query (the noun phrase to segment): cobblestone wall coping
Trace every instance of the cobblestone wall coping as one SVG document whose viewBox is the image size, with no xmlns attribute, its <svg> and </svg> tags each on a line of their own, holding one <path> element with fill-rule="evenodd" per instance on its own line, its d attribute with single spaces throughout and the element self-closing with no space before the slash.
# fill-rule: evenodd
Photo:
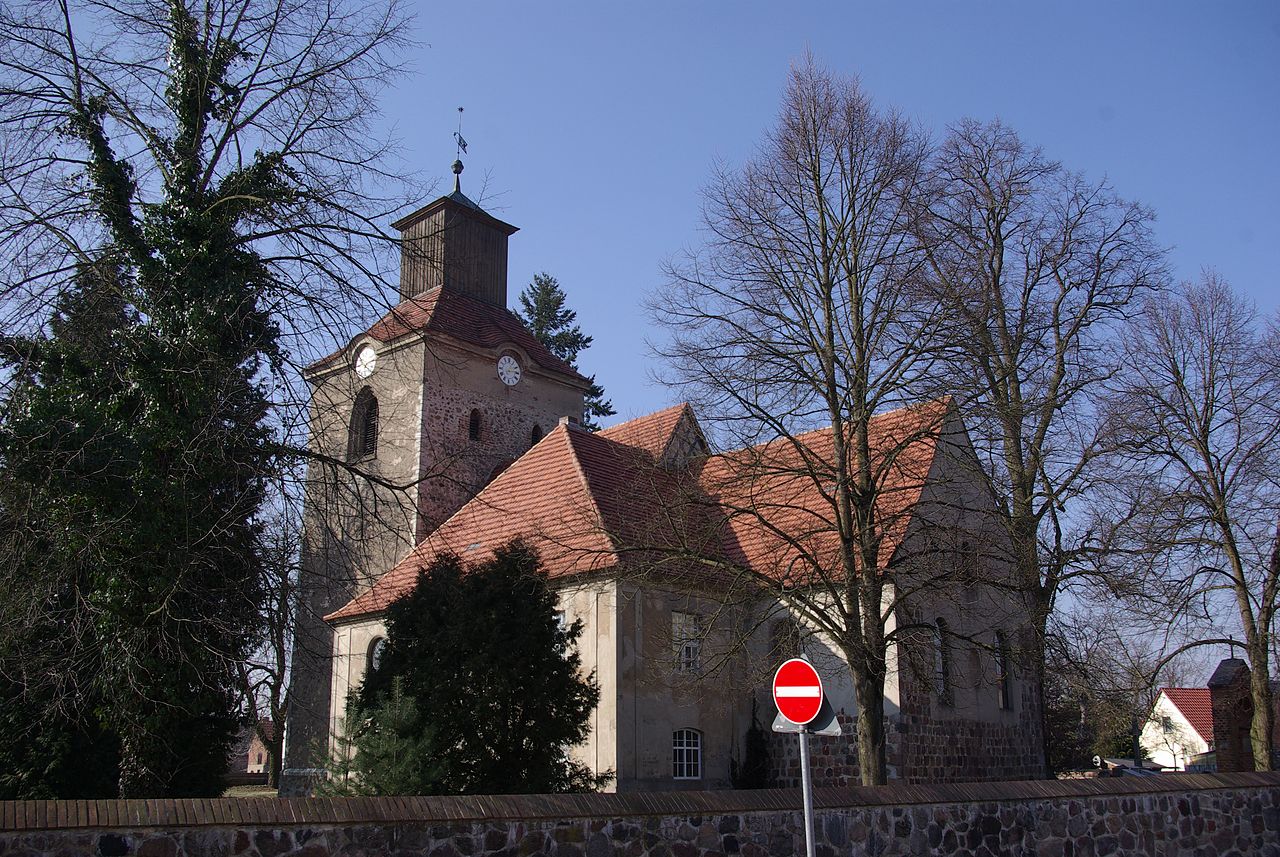
<svg viewBox="0 0 1280 857">
<path fill-rule="evenodd" d="M 408 822 L 445 823 L 500 820 L 527 821 L 596 818 L 717 815 L 799 810 L 802 796 L 797 788 L 752 791 L 662 792 L 611 794 L 350 798 L 289 798 L 19 801 L 0 802 L 0 832 L 72 829 L 122 829 L 260 826 L 273 827 Z M 815 789 L 816 809 L 967 803 L 987 803 L 1094 796 L 1118 796 L 1247 788 L 1280 788 L 1280 772 L 1263 773 L 1193 774 L 1042 781 L 998 782 Z"/>
</svg>

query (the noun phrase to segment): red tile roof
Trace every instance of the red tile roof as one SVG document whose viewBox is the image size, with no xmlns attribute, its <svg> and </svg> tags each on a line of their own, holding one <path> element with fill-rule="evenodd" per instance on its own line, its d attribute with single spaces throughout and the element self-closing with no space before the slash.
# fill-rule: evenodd
<svg viewBox="0 0 1280 857">
<path fill-rule="evenodd" d="M 725 552 L 732 561 L 751 567 L 757 573 L 798 584 L 810 582 L 815 574 L 828 573 L 839 567 L 837 530 L 835 524 L 834 475 L 827 475 L 834 445 L 833 430 L 828 428 L 709 458 L 702 472 L 701 485 L 725 512 Z M 872 474 L 879 487 L 875 519 L 882 535 L 878 566 L 886 568 L 900 544 L 931 467 L 950 400 L 943 400 L 881 414 L 872 419 L 869 428 Z"/>
<path fill-rule="evenodd" d="M 1181 688 L 1165 687 L 1160 690 L 1187 720 L 1192 727 L 1206 743 L 1212 746 L 1214 742 L 1212 705 L 1209 688 Z"/>
<path fill-rule="evenodd" d="M 699 467 L 672 473 L 653 461 L 666 447 L 688 406 L 682 405 L 594 434 L 563 424 L 552 431 L 369 588 L 326 619 L 347 620 L 380 612 L 415 584 L 418 572 L 446 550 L 471 563 L 492 556 L 494 549 L 519 534 L 538 550 L 545 570 L 552 578 L 609 568 L 630 551 L 657 555 L 690 552 L 722 558 L 774 577 L 797 579 L 797 545 L 819 557 L 834 549 L 829 503 L 811 477 L 796 474 L 793 465 L 801 456 L 799 448 L 778 442 L 710 457 Z M 930 466 L 946 402 L 884 414 L 872 421 L 872 447 L 876 459 L 894 459 L 883 466 L 881 520 L 886 522 L 881 562 L 887 564 L 902 537 Z M 832 437 L 829 429 L 798 437 L 815 458 L 829 453 Z M 745 462 L 765 463 L 765 473 L 746 478 Z M 764 511 L 759 517 L 737 513 L 748 501 Z"/>
<path fill-rule="evenodd" d="M 655 460 L 659 459 L 670 443 L 682 417 L 691 410 L 687 403 L 682 403 L 657 412 L 616 425 L 598 432 L 600 436 L 629 447 L 640 449 L 647 453 Z"/>
<path fill-rule="evenodd" d="M 443 334 L 465 343 L 484 348 L 496 348 L 510 343 L 521 349 L 540 367 L 586 381 L 575 369 L 549 352 L 512 312 L 443 287 L 437 287 L 419 296 L 401 302 L 367 330 L 367 335 L 380 342 L 387 343 L 421 332 Z M 327 356 L 308 367 L 309 372 L 325 368 L 344 356 L 346 348 Z"/>
</svg>

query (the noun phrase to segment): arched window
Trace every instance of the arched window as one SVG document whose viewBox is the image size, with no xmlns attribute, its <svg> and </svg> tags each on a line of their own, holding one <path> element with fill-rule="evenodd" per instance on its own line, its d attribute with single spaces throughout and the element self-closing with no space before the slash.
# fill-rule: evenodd
<svg viewBox="0 0 1280 857">
<path fill-rule="evenodd" d="M 531 430 L 530 441 L 531 447 L 537 444 L 543 437 L 543 432 L 540 426 L 535 423 Z"/>
<path fill-rule="evenodd" d="M 470 413 L 468 427 L 468 436 L 470 441 L 475 442 L 480 440 L 481 436 L 481 414 L 479 409 L 473 409 Z"/>
<path fill-rule="evenodd" d="M 942 705 L 950 705 L 952 701 L 951 690 L 949 643 L 948 638 L 949 634 L 947 621 L 939 617 L 936 621 L 935 642 L 935 690 Z"/>
<path fill-rule="evenodd" d="M 386 639 L 383 637 L 375 637 L 370 643 L 367 650 L 367 664 L 366 673 L 373 671 L 379 666 L 386 648 Z"/>
<path fill-rule="evenodd" d="M 693 729 L 680 729 L 673 732 L 673 779 L 684 780 L 695 780 L 701 778 L 701 733 Z"/>
<path fill-rule="evenodd" d="M 1009 654 L 1006 636 L 1002 631 L 996 631 L 995 636 L 995 647 L 994 651 L 999 707 L 1004 710 L 1012 709 L 1010 689 Z"/>
<path fill-rule="evenodd" d="M 352 413 L 349 435 L 349 460 L 356 461 L 376 457 L 379 425 L 379 412 L 377 400 L 369 387 L 364 387 L 357 396 Z"/>
</svg>

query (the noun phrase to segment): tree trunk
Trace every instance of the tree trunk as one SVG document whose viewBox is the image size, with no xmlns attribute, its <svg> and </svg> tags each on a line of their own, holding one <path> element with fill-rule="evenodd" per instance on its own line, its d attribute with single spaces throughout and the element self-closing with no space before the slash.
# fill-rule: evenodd
<svg viewBox="0 0 1280 857">
<path fill-rule="evenodd" d="M 1026 640 L 1027 650 L 1023 659 L 1029 678 L 1035 683 L 1037 707 L 1036 719 L 1040 735 L 1041 751 L 1041 776 L 1046 779 L 1054 777 L 1051 768 L 1051 738 L 1047 726 L 1044 687 L 1045 663 L 1045 644 L 1047 637 L 1047 626 L 1053 607 L 1050 599 L 1052 595 L 1042 581 L 1035 520 L 1029 509 L 1013 514 L 1011 532 L 1017 575 L 1031 614 L 1030 639 Z"/>
<path fill-rule="evenodd" d="M 1250 676 L 1253 711 L 1250 734 L 1254 763 L 1254 771 L 1273 771 L 1271 737 L 1273 733 L 1274 717 L 1273 699 L 1269 679 L 1269 655 L 1265 643 L 1261 643 L 1262 637 L 1258 634 L 1258 641 L 1250 646 L 1251 676 Z"/>
<path fill-rule="evenodd" d="M 851 671 L 854 682 L 858 707 L 856 720 L 859 772 L 861 785 L 884 785 L 887 781 L 884 705 L 884 680 Z"/>
<path fill-rule="evenodd" d="M 145 750 L 148 742 L 147 735 L 122 730 L 120 737 L 120 761 L 118 787 L 118 798 L 123 799 L 152 798 L 166 796 L 153 771 L 148 767 Z"/>
<path fill-rule="evenodd" d="M 268 785 L 273 788 L 278 788 L 282 767 L 283 739 L 283 729 L 278 726 L 272 741 L 268 743 Z"/>
</svg>

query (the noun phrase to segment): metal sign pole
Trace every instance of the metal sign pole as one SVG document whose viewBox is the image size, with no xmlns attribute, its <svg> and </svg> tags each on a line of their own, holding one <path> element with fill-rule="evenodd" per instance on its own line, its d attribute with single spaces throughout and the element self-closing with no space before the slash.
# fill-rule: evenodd
<svg viewBox="0 0 1280 857">
<path fill-rule="evenodd" d="M 806 857 L 815 857 L 814 828 L 814 818 L 809 748 L 809 728 L 802 728 L 799 733 L 801 764 Z"/>
</svg>

